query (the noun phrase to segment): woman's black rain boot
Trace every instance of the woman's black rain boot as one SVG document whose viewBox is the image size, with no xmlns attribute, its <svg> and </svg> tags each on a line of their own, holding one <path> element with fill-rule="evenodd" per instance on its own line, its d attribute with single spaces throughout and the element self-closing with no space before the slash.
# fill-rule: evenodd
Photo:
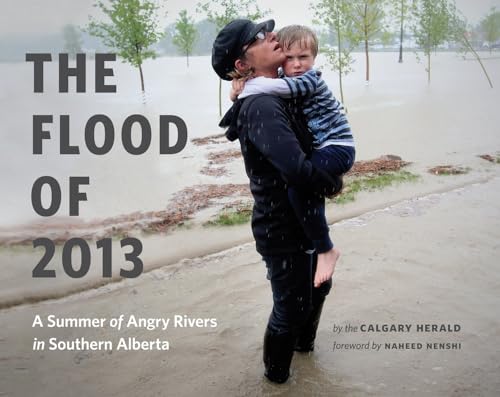
<svg viewBox="0 0 500 397">
<path fill-rule="evenodd" d="M 264 339 L 263 358 L 265 366 L 265 376 L 271 381 L 277 383 L 284 383 L 289 378 L 290 372 L 289 370 L 293 354 L 293 348 L 295 339 L 291 333 L 277 334 L 267 328 L 265 334 Z"/>
</svg>

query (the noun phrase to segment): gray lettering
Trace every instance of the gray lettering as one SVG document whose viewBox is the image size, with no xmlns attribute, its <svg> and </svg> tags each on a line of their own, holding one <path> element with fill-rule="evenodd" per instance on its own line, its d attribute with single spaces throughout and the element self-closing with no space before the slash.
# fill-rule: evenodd
<svg viewBox="0 0 500 397">
<path fill-rule="evenodd" d="M 187 141 L 187 127 L 184 121 L 180 117 L 172 115 L 160 115 L 160 154 L 174 154 L 178 153 L 183 150 L 186 145 Z M 177 128 L 178 135 L 177 142 L 174 146 L 170 146 L 170 136 L 169 125 L 170 123 L 174 124 Z"/>
<path fill-rule="evenodd" d="M 32 204 L 33 208 L 38 215 L 47 217 L 55 214 L 60 207 L 61 199 L 61 190 L 57 180 L 52 177 L 48 176 L 42 176 L 36 180 L 32 188 L 31 194 Z M 43 208 L 41 201 L 41 190 L 44 184 L 50 185 L 51 190 L 52 194 L 51 201 L 51 205 L 47 209 Z"/>
<path fill-rule="evenodd" d="M 112 121 L 107 116 L 100 114 L 91 117 L 87 122 L 85 128 L 85 139 L 86 145 L 89 151 L 94 154 L 99 155 L 103 155 L 109 152 L 113 146 L 114 140 L 114 127 Z M 104 127 L 104 142 L 102 146 L 98 147 L 95 142 L 95 127 L 97 123 L 102 123 Z"/>
<path fill-rule="evenodd" d="M 122 139 L 123 145 L 127 152 L 134 155 L 139 155 L 144 153 L 149 147 L 151 142 L 151 138 L 152 134 L 150 125 L 148 121 L 144 116 L 140 115 L 130 115 L 124 122 L 122 129 Z M 138 147 L 133 146 L 132 141 L 132 125 L 136 122 L 140 124 L 142 133 L 141 142 Z"/>
<path fill-rule="evenodd" d="M 114 76 L 113 69 L 111 68 L 105 68 L 105 61 L 116 61 L 116 54 L 107 54 L 97 53 L 95 56 L 95 91 L 105 93 L 116 93 L 116 85 L 105 85 L 105 76 Z"/>
<path fill-rule="evenodd" d="M 38 54 L 34 53 L 26 53 L 25 58 L 26 62 L 34 62 L 34 93 L 43 93 L 43 63 L 47 61 L 48 62 L 52 62 L 51 53 L 42 53 Z"/>
<path fill-rule="evenodd" d="M 76 67 L 72 68 L 68 67 L 68 54 L 62 53 L 59 56 L 59 93 L 68 93 L 68 79 L 71 75 L 76 77 L 76 92 L 85 92 L 86 84 L 86 59 L 85 54 L 76 54 Z"/>
<path fill-rule="evenodd" d="M 53 119 L 52 115 L 33 115 L 33 154 L 42 154 L 42 143 L 43 139 L 50 139 L 50 132 L 43 129 L 43 123 L 52 123 Z"/>
<path fill-rule="evenodd" d="M 69 115 L 60 115 L 60 154 L 79 154 L 80 152 L 78 146 L 71 146 L 69 140 Z"/>
<path fill-rule="evenodd" d="M 69 197 L 70 203 L 70 216 L 79 216 L 79 206 L 78 201 L 87 201 L 87 197 L 86 193 L 79 192 L 79 186 L 83 184 L 89 185 L 89 177 L 70 177 L 69 179 L 70 193 Z"/>
</svg>

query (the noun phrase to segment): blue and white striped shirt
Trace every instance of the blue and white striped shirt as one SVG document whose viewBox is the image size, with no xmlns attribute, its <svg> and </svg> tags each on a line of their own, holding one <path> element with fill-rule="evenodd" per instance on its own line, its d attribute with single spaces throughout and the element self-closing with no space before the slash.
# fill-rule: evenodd
<svg viewBox="0 0 500 397">
<path fill-rule="evenodd" d="M 335 98 L 321 76 L 321 72 L 311 69 L 302 75 L 295 77 L 284 77 L 276 79 L 261 77 L 254 78 L 247 81 L 243 91 L 238 98 L 242 98 L 261 93 L 268 93 L 287 98 L 304 98 L 303 110 L 309 128 L 314 138 L 313 145 L 318 149 L 330 145 L 355 146 L 350 126 L 344 113 L 342 104 Z"/>
</svg>

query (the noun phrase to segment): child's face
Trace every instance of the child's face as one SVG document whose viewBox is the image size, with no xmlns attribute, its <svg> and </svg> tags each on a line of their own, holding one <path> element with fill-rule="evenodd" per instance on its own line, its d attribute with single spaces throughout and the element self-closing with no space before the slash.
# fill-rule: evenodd
<svg viewBox="0 0 500 397">
<path fill-rule="evenodd" d="M 314 57 L 312 52 L 310 48 L 303 45 L 305 43 L 299 42 L 294 42 L 288 49 L 284 48 L 284 53 L 286 57 L 285 61 L 282 66 L 285 76 L 290 77 L 298 76 L 303 74 L 312 68 L 314 64 Z"/>
</svg>

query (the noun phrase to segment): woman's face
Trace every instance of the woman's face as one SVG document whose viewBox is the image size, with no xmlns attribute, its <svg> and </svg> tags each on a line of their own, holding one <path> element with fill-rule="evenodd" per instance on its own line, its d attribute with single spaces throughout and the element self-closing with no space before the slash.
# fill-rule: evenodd
<svg viewBox="0 0 500 397">
<path fill-rule="evenodd" d="M 248 66 L 253 68 L 254 72 L 254 76 L 258 76 L 277 77 L 277 68 L 285 61 L 285 55 L 276 38 L 276 34 L 272 32 L 267 32 L 264 39 L 258 39 L 249 46 L 245 51 L 245 59 L 244 63 Z"/>
</svg>

